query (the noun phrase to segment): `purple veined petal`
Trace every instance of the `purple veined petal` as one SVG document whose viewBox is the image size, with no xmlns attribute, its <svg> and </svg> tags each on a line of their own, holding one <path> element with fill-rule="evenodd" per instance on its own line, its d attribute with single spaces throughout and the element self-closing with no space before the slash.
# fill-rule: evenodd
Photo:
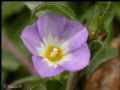
<svg viewBox="0 0 120 90">
<path fill-rule="evenodd" d="M 40 35 L 43 37 L 49 38 L 47 37 L 49 36 L 53 36 L 51 37 L 55 38 L 59 39 L 61 36 L 60 36 L 63 32 L 64 29 L 63 29 L 65 22 L 66 19 L 62 16 L 57 14 L 49 13 L 46 14 L 42 16 L 38 19 L 37 24 L 39 31 Z"/>
<path fill-rule="evenodd" d="M 21 35 L 21 38 L 28 50 L 34 55 L 38 54 L 37 53 L 36 47 L 40 47 L 40 45 L 42 42 L 42 41 L 39 35 L 37 25 L 36 24 L 32 24 L 32 25 L 27 26 L 23 31 Z"/>
<path fill-rule="evenodd" d="M 63 63 L 61 65 L 65 70 L 72 71 L 76 71 L 80 70 L 84 68 L 89 64 L 90 60 L 90 53 L 87 43 L 86 43 L 82 45 L 81 46 L 81 47 L 76 50 L 70 52 L 67 54 L 70 54 L 69 60 L 67 60 Z"/>
<path fill-rule="evenodd" d="M 65 39 L 66 40 L 67 40 L 75 35 L 85 28 L 85 27 L 78 22 L 76 21 L 66 19 L 66 23 L 65 23 L 63 32 L 62 33 L 61 38 Z"/>
<path fill-rule="evenodd" d="M 60 47 L 64 49 L 65 52 L 63 53 L 69 53 L 69 52 L 78 48 L 84 43 L 87 41 L 88 36 L 88 32 L 86 28 L 82 28 L 84 29 L 79 30 L 79 32 L 78 32 L 74 35 L 72 36 L 68 39 L 62 43 Z M 66 49 L 66 47 L 67 47 L 67 48 Z"/>
<path fill-rule="evenodd" d="M 87 30 L 79 23 L 75 21 L 69 20 L 66 18 L 60 15 L 51 13 L 48 13 L 44 15 L 38 19 L 37 24 L 39 31 L 39 33 L 41 37 L 45 37 L 47 40 L 45 41 L 49 42 L 47 41 L 51 35 L 53 39 L 56 39 L 56 37 L 58 42 L 64 43 L 62 42 L 66 41 L 65 42 L 69 39 L 70 39 L 68 42 L 70 41 L 70 42 L 75 40 L 77 37 L 77 41 L 79 39 L 81 41 L 81 45 L 82 44 L 86 41 L 88 34 Z M 81 37 L 81 33 L 85 35 L 83 35 Z M 70 38 L 73 38 L 72 41 Z M 56 40 L 52 40 L 55 42 Z M 79 35 L 77 34 L 78 32 L 79 34 Z M 74 39 L 73 37 L 74 37 L 76 38 Z M 78 36 L 74 36 L 75 35 L 76 35 Z M 82 37 L 83 36 L 85 37 Z"/>
<path fill-rule="evenodd" d="M 59 66 L 55 67 L 48 65 L 48 63 L 44 60 L 45 59 L 37 56 L 34 56 L 32 57 L 34 66 L 37 72 L 42 78 L 55 76 L 63 72 L 65 70 L 63 68 Z"/>
</svg>

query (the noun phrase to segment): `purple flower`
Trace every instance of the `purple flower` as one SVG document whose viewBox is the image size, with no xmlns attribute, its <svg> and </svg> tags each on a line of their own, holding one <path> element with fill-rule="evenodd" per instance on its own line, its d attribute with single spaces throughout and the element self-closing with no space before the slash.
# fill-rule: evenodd
<svg viewBox="0 0 120 90">
<path fill-rule="evenodd" d="M 25 45 L 32 54 L 33 55 L 32 58 L 34 66 L 38 74 L 42 77 L 51 77 L 59 74 L 66 70 L 67 71 L 76 71 L 80 70 L 84 68 L 89 64 L 90 58 L 90 52 L 88 46 L 86 42 L 88 37 L 88 32 L 86 28 L 79 23 L 75 21 L 69 20 L 64 17 L 60 15 L 51 13 L 48 13 L 39 18 L 37 22 L 33 24 L 26 27 L 23 31 L 21 37 Z"/>
</svg>

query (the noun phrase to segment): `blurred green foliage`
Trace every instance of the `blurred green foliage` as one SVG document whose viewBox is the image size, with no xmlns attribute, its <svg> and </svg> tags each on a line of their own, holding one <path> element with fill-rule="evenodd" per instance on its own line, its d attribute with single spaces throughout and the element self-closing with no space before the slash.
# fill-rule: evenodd
<svg viewBox="0 0 120 90">
<path fill-rule="evenodd" d="M 21 31 L 25 26 L 34 22 L 36 18 L 34 16 L 31 20 L 30 13 L 30 12 L 24 4 L 20 2 L 2 2 L 2 34 L 4 34 L 6 36 L 12 41 L 16 48 L 22 52 L 23 52 L 24 55 L 29 58 L 30 57 L 30 53 L 28 51 L 21 42 L 20 36 L 21 32 Z M 13 75 L 18 74 L 17 79 L 19 78 L 22 76 L 21 72 L 19 71 L 23 71 L 22 66 L 23 65 L 19 62 L 20 61 L 16 59 L 16 57 L 5 49 L 3 47 L 2 52 L 2 76 L 3 82 L 1 83 L 8 83 L 8 84 L 14 81 L 11 81 L 15 79 L 16 79 L 16 77 L 13 77 L 14 79 L 10 78 L 10 76 L 8 75 L 15 74 Z M 24 71 L 24 73 L 27 73 L 22 75 L 29 75 L 28 74 L 28 73 Z"/>
<path fill-rule="evenodd" d="M 80 3 L 74 2 L 54 2 L 57 3 L 55 7 L 53 3 L 53 5 L 49 7 L 49 6 L 43 8 L 45 9 L 40 12 L 37 12 L 37 18 L 35 15 L 31 17 L 31 11 L 33 11 L 35 7 L 36 7 L 45 3 L 46 2 L 2 2 L 2 33 L 10 39 L 18 50 L 22 52 L 27 58 L 31 60 L 31 55 L 25 47 L 22 42 L 20 38 L 20 35 L 25 26 L 31 24 L 36 21 L 39 16 L 40 15 L 45 13 L 49 11 L 53 11 L 54 12 L 63 14 L 63 15 L 72 18 L 70 17 L 74 17 L 77 19 L 74 19 L 78 21 L 81 23 L 87 22 L 86 23 L 87 28 L 92 30 L 95 31 L 95 35 L 97 33 L 99 28 L 102 32 L 105 31 L 107 35 L 107 39 L 104 41 L 106 42 L 100 41 L 104 43 L 99 43 L 99 41 L 93 41 L 90 45 L 95 46 L 97 46 L 95 48 L 91 49 L 91 52 L 95 55 L 93 58 L 95 62 L 90 62 L 93 63 L 90 67 L 94 71 L 93 69 L 97 69 L 95 65 L 99 65 L 108 59 L 109 59 L 115 56 L 115 50 L 111 49 L 110 48 L 110 53 L 105 52 L 109 47 L 110 43 L 113 38 L 113 34 L 117 32 L 114 26 L 113 27 L 114 22 L 112 21 L 116 20 L 120 23 L 120 3 L 118 2 L 112 2 L 112 4 L 105 13 L 104 11 L 105 9 L 108 3 L 109 2 L 93 2 L 95 3 L 87 2 L 78 2 Z M 32 76 L 33 75 L 28 74 L 28 72 L 24 70 L 23 65 L 18 61 L 14 55 L 5 50 L 5 48 L 2 48 L 2 84 L 18 84 L 28 82 L 22 88 L 22 90 L 29 90 L 30 86 L 32 90 L 65 90 L 65 88 L 68 76 L 68 72 L 65 72 L 62 74 L 53 78 L 47 79 L 47 80 Z M 107 44 L 107 49 L 106 47 L 99 51 L 99 48 L 105 43 L 106 46 Z M 101 59 L 101 61 L 97 63 L 97 59 Z M 33 82 L 32 84 L 28 83 L 29 82 Z M 98 37 L 101 34 L 97 34 Z M 97 38 L 92 38 L 95 39 L 99 39 Z M 65 8 L 61 7 L 64 6 Z M 101 19 L 102 16 L 103 19 Z M 75 17 L 74 15 L 75 12 Z M 99 19 L 97 18 L 100 17 Z M 42 82 L 45 81 L 44 83 Z M 100 18 L 100 22 L 99 21 Z"/>
</svg>

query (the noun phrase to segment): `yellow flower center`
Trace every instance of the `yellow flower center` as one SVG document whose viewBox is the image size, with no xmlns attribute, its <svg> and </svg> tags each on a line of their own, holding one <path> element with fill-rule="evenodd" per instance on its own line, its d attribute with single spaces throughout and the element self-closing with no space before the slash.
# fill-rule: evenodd
<svg viewBox="0 0 120 90">
<path fill-rule="evenodd" d="M 48 46 L 48 47 L 45 52 L 45 57 L 47 57 L 49 61 L 55 62 L 61 60 L 62 56 L 62 50 L 58 47 L 52 46 Z"/>
</svg>

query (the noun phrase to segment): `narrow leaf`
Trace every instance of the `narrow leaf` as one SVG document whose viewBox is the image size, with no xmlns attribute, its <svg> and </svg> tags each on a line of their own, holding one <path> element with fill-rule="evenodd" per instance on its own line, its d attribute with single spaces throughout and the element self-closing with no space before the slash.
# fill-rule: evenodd
<svg viewBox="0 0 120 90">
<path fill-rule="evenodd" d="M 98 7 L 97 6 L 96 4 L 95 9 L 94 16 L 92 21 L 91 22 L 88 27 L 89 29 L 89 39 L 92 40 L 95 36 L 97 32 L 98 34 L 100 29 L 101 23 L 100 19 L 101 19 Z"/>
<path fill-rule="evenodd" d="M 104 26 L 106 29 L 108 26 L 111 22 L 113 18 L 113 14 L 114 15 L 112 2 L 108 2 L 106 7 L 103 13 L 101 18 L 101 22 Z"/>
<path fill-rule="evenodd" d="M 44 4 L 45 2 L 40 1 L 38 2 L 35 1 L 31 2 L 25 1 L 27 2 L 23 2 L 23 4 L 27 6 L 31 11 L 33 10 L 40 5 Z M 39 16 L 37 17 L 41 16 L 46 13 L 50 11 L 47 10 L 45 10 L 41 11 L 41 12 L 36 14 L 36 16 Z"/>
<path fill-rule="evenodd" d="M 47 3 L 49 2 L 45 3 L 41 5 L 40 5 L 37 7 L 32 11 L 32 15 L 33 15 L 40 11 L 45 10 L 49 10 L 55 13 L 60 14 L 66 17 L 71 19 L 75 19 L 76 17 L 73 10 L 70 8 L 64 5 L 56 3 Z M 37 14 L 38 17 L 41 15 Z"/>
<path fill-rule="evenodd" d="M 114 2 L 114 6 L 115 16 L 119 21 L 120 19 L 120 2 Z"/>
<path fill-rule="evenodd" d="M 45 3 L 45 2 L 40 1 L 38 2 L 34 1 L 32 2 L 26 1 L 22 3 L 27 6 L 30 10 L 32 10 L 36 7 Z"/>
<path fill-rule="evenodd" d="M 107 47 L 109 48 L 104 48 L 99 51 L 99 52 L 95 54 L 91 61 L 91 62 L 88 68 L 87 69 L 87 73 L 85 74 L 89 74 L 89 75 L 99 67 L 100 65 L 113 58 L 117 55 L 117 53 L 116 49 L 112 48 Z"/>
<path fill-rule="evenodd" d="M 11 85 L 15 85 L 23 83 L 37 83 L 40 82 L 38 83 L 42 82 L 42 83 L 46 81 L 46 79 L 41 79 L 40 77 L 34 76 L 30 76 L 28 77 L 22 78 L 12 83 L 11 84 Z"/>
</svg>

